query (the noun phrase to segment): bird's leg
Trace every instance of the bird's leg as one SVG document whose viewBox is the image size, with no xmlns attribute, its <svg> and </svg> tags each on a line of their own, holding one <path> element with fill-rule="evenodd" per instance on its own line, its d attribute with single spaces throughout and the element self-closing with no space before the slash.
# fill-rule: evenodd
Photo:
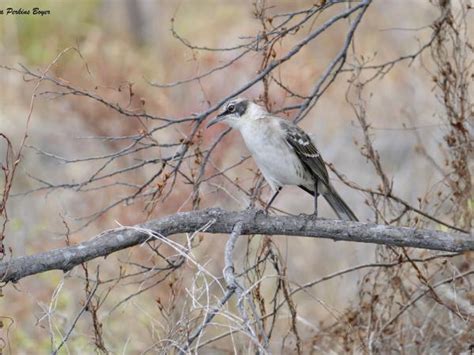
<svg viewBox="0 0 474 355">
<path fill-rule="evenodd" d="M 268 215 L 268 210 L 275 199 L 280 192 L 282 188 L 283 187 L 279 187 L 278 189 L 273 195 L 267 204 L 264 210 L 266 214 L 267 213 Z"/>
<path fill-rule="evenodd" d="M 314 212 L 313 216 L 317 218 L 318 214 L 318 195 L 319 197 L 318 188 L 318 183 L 319 182 L 315 181 L 314 186 Z"/>
</svg>

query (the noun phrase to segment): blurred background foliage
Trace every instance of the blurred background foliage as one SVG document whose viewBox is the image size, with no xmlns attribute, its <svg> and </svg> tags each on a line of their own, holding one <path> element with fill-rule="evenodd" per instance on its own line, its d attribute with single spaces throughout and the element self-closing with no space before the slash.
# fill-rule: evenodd
<svg viewBox="0 0 474 355">
<path fill-rule="evenodd" d="M 0 29 L 3 50 L 8 50 L 8 55 L 19 54 L 27 64 L 42 65 L 50 61 L 52 56 L 72 44 L 71 39 L 79 43 L 83 41 L 87 33 L 97 28 L 98 12 L 101 5 L 99 0 L 71 1 L 65 2 L 50 0 L 35 1 L 25 0 L 13 1 L 15 2 L 3 1 L 0 4 L 5 11 L 9 7 L 16 9 L 29 9 L 38 8 L 42 10 L 48 10 L 52 13 L 48 15 L 6 15 L 2 16 L 2 25 Z"/>
<path fill-rule="evenodd" d="M 193 77 L 233 58 L 230 52 L 196 51 L 183 46 L 171 31 L 171 27 L 191 44 L 209 47 L 230 47 L 259 32 L 259 22 L 255 19 L 253 1 L 208 0 L 192 1 L 152 0 L 14 1 L 1 0 L 0 8 L 39 8 L 52 11 L 46 16 L 0 15 L 0 65 L 17 69 L 19 62 L 31 69 L 46 68 L 61 51 L 68 47 L 77 47 L 81 53 L 70 51 L 51 67 L 51 73 L 76 87 L 81 87 L 122 106 L 166 117 L 181 117 L 202 111 L 254 76 L 259 69 L 261 55 L 255 53 L 221 72 L 202 80 L 174 88 L 161 89 L 151 86 L 150 82 L 166 83 Z M 445 112 L 433 80 L 433 62 L 428 55 L 414 61 L 401 62 L 381 78 L 366 85 L 363 95 L 376 147 L 396 193 L 414 205 L 445 217 L 442 203 L 429 202 L 439 191 L 443 176 L 425 155 L 441 157 L 445 123 L 440 119 Z M 59 189 L 50 193 L 19 194 L 39 186 L 32 177 L 53 181 L 57 184 L 80 181 L 97 168 L 95 163 L 66 164 L 50 159 L 32 148 L 26 149 L 14 187 L 15 197 L 10 200 L 7 245 L 15 256 L 34 253 L 65 245 L 66 228 L 80 226 L 76 218 L 89 214 L 115 200 L 121 189 L 83 192 Z M 44 353 L 51 349 L 50 335 L 57 344 L 84 302 L 83 272 L 77 267 L 67 279 L 59 271 L 31 277 L 3 290 L 0 311 L 3 316 L 4 352 L 17 354 Z M 27 145 L 71 159 L 109 153 L 123 146 L 121 142 L 87 139 L 83 137 L 134 135 L 152 123 L 126 118 L 97 102 L 74 96 L 62 97 L 45 93 L 35 100 Z M 145 281 L 119 285 L 111 291 L 101 317 L 107 346 L 111 352 L 138 353 L 173 332 L 182 310 L 189 306 L 184 299 L 190 278 L 183 273 L 174 280 L 137 295 L 130 303 L 109 314 L 117 302 L 146 287 Z M 430 1 L 374 1 L 359 28 L 354 45 L 361 57 L 380 63 L 414 52 L 431 37 L 431 25 L 440 13 Z M 346 100 L 348 76 L 340 76 L 300 125 L 314 134 L 324 158 L 361 186 L 378 186 L 378 175 L 359 151 L 357 146 L 363 139 L 351 105 Z M 301 284 L 350 266 L 375 260 L 375 246 L 281 237 L 274 237 L 286 263 L 288 279 Z M 316 340 L 321 329 L 327 329 L 359 297 L 361 270 L 332 280 L 295 299 L 306 338 Z M 278 75 L 297 92 L 307 93 L 338 51 L 346 33 L 347 23 L 341 23 L 330 30 L 278 70 Z M 190 193 L 191 187 L 181 182 L 168 200 L 150 213 L 143 212 L 144 203 L 121 204 L 84 229 L 69 236 L 71 242 L 79 242 L 118 224 L 129 225 L 191 208 Z M 8 135 L 17 147 L 23 136 L 34 84 L 12 70 L 2 69 L 0 73 L 0 131 Z M 116 253 L 106 260 L 88 263 L 92 271 L 100 263 L 101 277 L 106 278 L 133 266 L 127 262 L 137 260 L 154 264 L 154 257 L 142 247 Z M 82 317 L 68 343 L 68 350 L 74 353 L 91 353 L 97 348 L 90 317 Z M 222 238 L 206 237 L 194 253 L 217 275 L 222 270 Z M 230 165 L 247 153 L 238 135 L 233 133 L 222 142 L 227 150 L 218 150 L 212 158 L 220 168 Z M 211 184 L 205 188 L 202 207 L 219 205 L 235 209 L 245 208 L 244 197 L 236 194 L 234 199 Z M 277 200 L 276 206 L 296 214 L 311 211 L 312 201 L 289 187 Z M 374 221 L 376 217 L 367 205 L 363 194 L 334 181 L 340 191 L 362 221 Z M 255 183 L 255 164 L 250 160 L 229 175 L 248 189 Z M 312 1 L 268 1 L 269 11 L 284 12 L 312 6 Z M 280 88 L 273 86 L 270 91 L 273 107 L 278 108 L 294 102 Z M 157 140 L 172 142 L 184 136 L 191 126 L 156 133 Z M 309 30 L 305 28 L 274 48 L 277 55 L 283 53 Z M 158 168 L 154 164 L 132 174 L 131 181 L 146 181 Z M 203 146 L 207 146 L 222 127 L 202 132 Z M 262 85 L 257 85 L 246 92 L 244 96 L 257 99 L 262 92 Z M 256 239 L 248 247 L 255 254 L 262 245 Z M 411 219 L 410 225 L 425 227 L 423 220 Z M 146 159 L 161 153 L 152 150 L 139 158 Z M 318 23 L 335 14 L 335 9 L 317 19 Z M 332 217 L 328 206 L 323 206 L 323 216 Z M 349 349 L 332 345 L 335 352 L 343 352 Z M 133 160 L 124 160 L 118 166 L 132 165 Z M 224 342 L 213 351 L 230 348 Z M 53 89 L 52 85 L 44 83 L 43 92 Z M 270 296 L 272 285 L 261 291 Z"/>
</svg>

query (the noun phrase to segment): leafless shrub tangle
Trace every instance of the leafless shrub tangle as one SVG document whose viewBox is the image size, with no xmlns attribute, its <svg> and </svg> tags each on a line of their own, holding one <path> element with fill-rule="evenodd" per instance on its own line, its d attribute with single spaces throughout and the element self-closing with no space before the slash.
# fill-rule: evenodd
<svg viewBox="0 0 474 355">
<path fill-rule="evenodd" d="M 396 227 L 440 229 L 447 235 L 461 235 L 466 238 L 472 227 L 472 184 L 473 130 L 472 79 L 473 49 L 469 39 L 471 9 L 468 1 L 432 1 L 440 16 L 427 28 L 431 35 L 412 52 L 385 62 L 360 55 L 354 39 L 371 9 L 372 1 L 319 1 L 293 12 L 278 13 L 265 1 L 256 1 L 252 10 L 260 29 L 253 36 L 241 38 L 237 46 L 218 48 L 192 43 L 182 36 L 171 20 L 171 34 L 192 53 L 213 52 L 226 55 L 227 61 L 193 77 L 166 83 L 145 79 L 158 93 L 227 75 L 227 70 L 250 58 L 258 57 L 259 67 L 252 79 L 234 86 L 215 102 L 208 101 L 201 112 L 171 118 L 146 109 L 149 98 L 138 97 L 132 83 L 122 84 L 114 93 L 127 100 L 126 105 L 97 92 L 97 87 L 82 87 L 56 74 L 55 65 L 70 56 L 80 59 L 92 79 L 94 70 L 77 47 L 65 49 L 44 71 L 21 65 L 14 67 L 2 65 L 2 71 L 13 71 L 34 85 L 24 136 L 19 146 L 14 146 L 6 135 L 0 133 L 6 152 L 2 159 L 0 247 L 1 266 L 8 268 L 12 253 L 6 249 L 9 200 L 16 197 L 30 198 L 69 191 L 86 200 L 104 196 L 91 212 L 71 222 L 64 220 L 66 250 L 71 245 L 70 236 L 85 231 L 113 211 L 124 206 L 136 206 L 145 220 L 156 217 L 160 212 L 199 211 L 212 205 L 212 194 L 219 192 L 242 209 L 260 207 L 267 201 L 266 184 L 256 171 L 250 188 L 231 175 L 250 159 L 247 155 L 223 168 L 214 160 L 229 129 L 209 139 L 202 123 L 214 114 L 224 102 L 257 86 L 261 93 L 257 100 L 273 112 L 288 116 L 298 122 L 304 120 L 336 80 L 347 81 L 345 96 L 340 95 L 353 109 L 354 124 L 362 131 L 361 140 L 352 145 L 367 161 L 379 181 L 370 187 L 357 182 L 357 173 L 348 177 L 328 162 L 328 166 L 339 180 L 353 191 L 364 195 L 365 207 L 371 211 L 371 222 Z M 171 239 L 151 228 L 118 226 L 118 230 L 131 230 L 141 235 L 138 258 L 131 252 L 105 263 L 115 263 L 114 272 L 105 272 L 101 262 L 87 261 L 102 255 L 89 254 L 72 266 L 81 265 L 65 273 L 37 323 L 48 329 L 52 354 L 61 353 L 75 333 L 79 320 L 86 317 L 91 329 L 89 339 L 100 353 L 125 351 L 114 346 L 112 333 L 106 329 L 109 321 L 117 318 L 124 307 L 139 308 L 148 317 L 153 334 L 143 353 L 203 353 L 216 346 L 237 353 L 249 348 L 254 353 L 326 353 L 330 351 L 363 353 L 414 352 L 425 353 L 466 352 L 473 348 L 472 319 L 474 313 L 472 276 L 474 272 L 472 254 L 432 252 L 388 245 L 377 245 L 375 261 L 350 267 L 303 284 L 296 284 L 289 276 L 286 259 L 299 257 L 284 255 L 275 240 L 267 235 L 252 235 L 242 238 L 244 221 L 234 223 L 222 254 L 224 269 L 217 272 L 208 266 L 199 249 L 213 221 L 193 231 Z M 394 181 L 374 143 L 377 135 L 368 113 L 370 85 L 382 81 L 391 70 L 420 60 L 433 83 L 433 92 L 445 111 L 438 117 L 444 130 L 444 141 L 439 142 L 439 156 L 432 156 L 420 136 L 417 149 L 443 176 L 414 204 L 396 192 Z M 64 156 L 29 144 L 29 124 L 36 100 L 47 100 L 52 105 L 73 98 L 86 105 L 99 105 L 115 113 L 117 124 L 132 127 L 133 134 L 82 138 L 85 144 L 101 144 L 111 148 L 111 152 L 93 155 Z M 293 63 L 298 54 L 336 26 L 345 27 L 344 38 L 332 60 L 320 75 L 303 78 L 313 84 L 308 92 L 298 92 L 280 74 Z M 13 181 L 26 154 L 35 154 L 65 167 L 86 167 L 87 175 L 76 181 L 50 180 L 43 176 L 30 175 L 36 186 L 32 190 L 12 192 Z M 336 310 L 312 295 L 314 288 L 336 278 L 361 271 L 357 297 L 346 310 Z M 71 279 L 83 285 L 79 311 L 69 317 L 64 326 L 57 326 L 59 310 L 58 299 Z M 331 322 L 307 321 L 304 308 L 298 304 L 300 294 L 306 294 L 329 313 Z M 146 294 L 152 295 L 160 288 L 153 307 L 143 307 L 135 300 Z M 286 97 L 286 105 L 280 106 L 271 98 L 275 90 Z M 292 215 L 288 211 L 272 208 L 270 214 Z M 5 350 L 9 347 L 8 332 L 2 332 Z M 236 253 L 236 240 L 245 245 Z"/>
</svg>

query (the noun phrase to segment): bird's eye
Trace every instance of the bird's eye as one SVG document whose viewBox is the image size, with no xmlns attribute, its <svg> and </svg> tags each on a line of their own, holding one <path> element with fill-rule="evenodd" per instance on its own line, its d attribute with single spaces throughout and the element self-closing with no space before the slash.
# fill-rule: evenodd
<svg viewBox="0 0 474 355">
<path fill-rule="evenodd" d="M 234 104 L 230 104 L 229 106 L 228 104 L 227 110 L 228 112 L 233 113 L 235 110 L 235 106 Z"/>
</svg>

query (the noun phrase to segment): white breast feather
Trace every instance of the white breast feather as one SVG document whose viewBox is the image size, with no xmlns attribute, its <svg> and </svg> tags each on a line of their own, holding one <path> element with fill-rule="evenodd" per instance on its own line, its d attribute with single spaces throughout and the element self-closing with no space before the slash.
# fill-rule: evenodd
<svg viewBox="0 0 474 355">
<path fill-rule="evenodd" d="M 273 191 L 284 185 L 297 185 L 312 186 L 312 181 L 306 174 L 302 164 L 284 138 L 284 135 L 277 121 L 270 121 L 262 119 L 250 121 L 240 127 L 240 131 L 247 146 L 263 175 Z"/>
</svg>

